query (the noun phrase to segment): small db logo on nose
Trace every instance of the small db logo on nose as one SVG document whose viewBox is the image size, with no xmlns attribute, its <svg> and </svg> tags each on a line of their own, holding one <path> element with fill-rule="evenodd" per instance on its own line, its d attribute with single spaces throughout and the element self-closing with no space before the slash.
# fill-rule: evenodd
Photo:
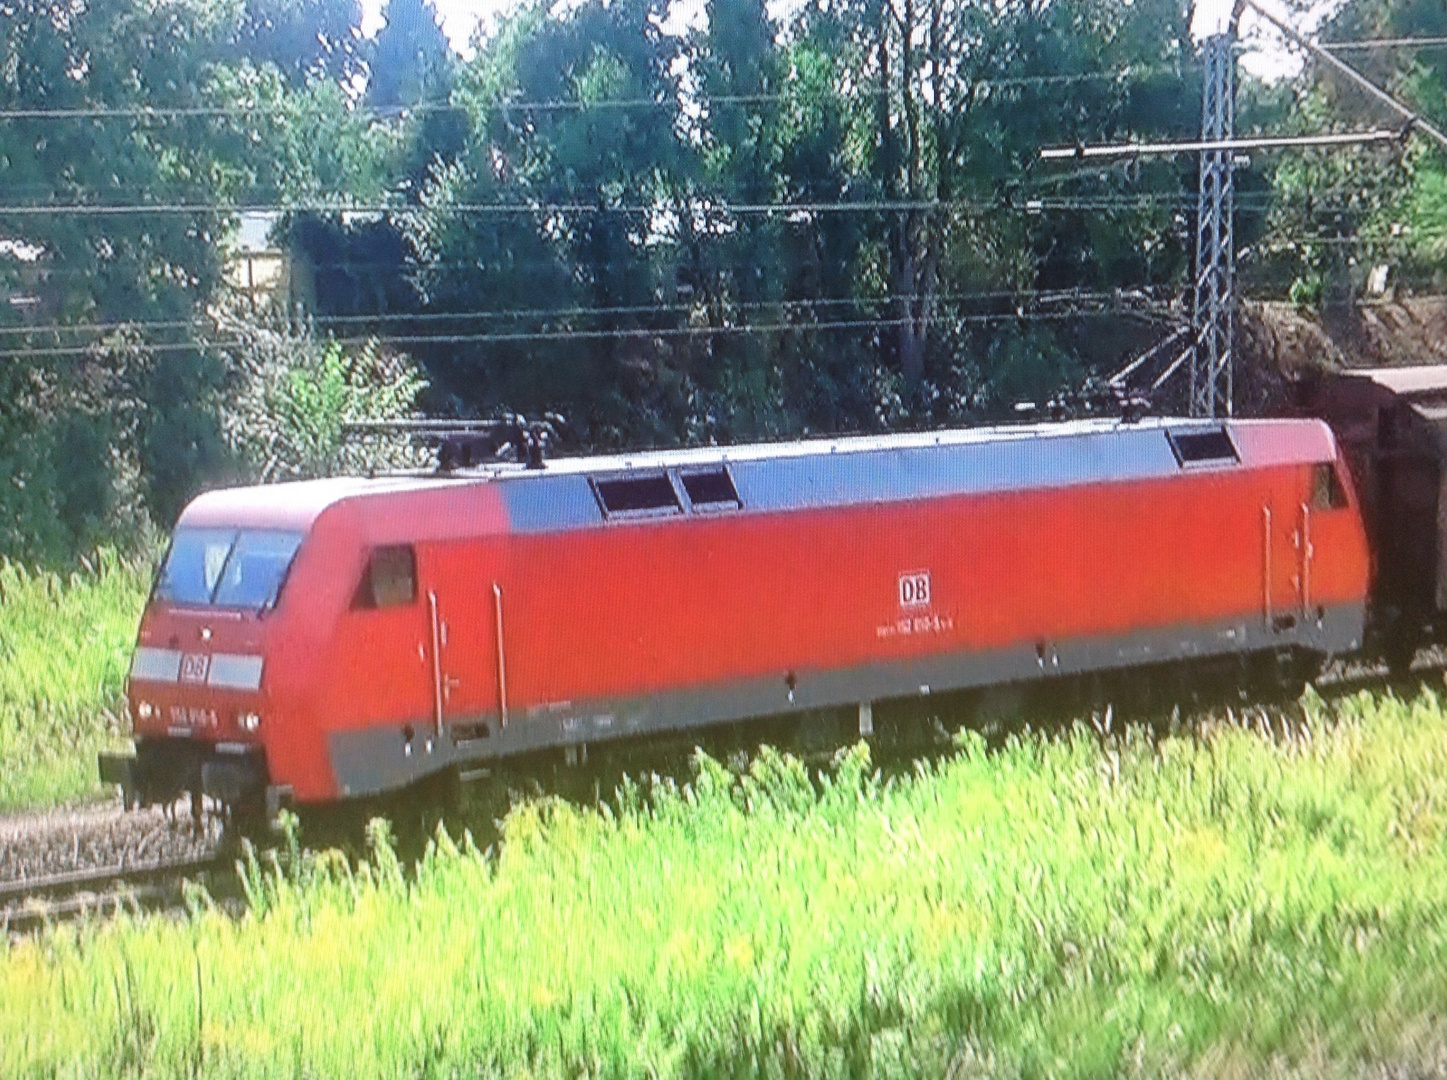
<svg viewBox="0 0 1447 1080">
<path fill-rule="evenodd" d="M 181 682 L 196 683 L 205 682 L 208 674 L 210 658 L 208 654 L 188 654 L 183 657 L 180 672 L 180 678 Z"/>
<path fill-rule="evenodd" d="M 931 600 L 931 584 L 929 570 L 902 573 L 898 578 L 899 602 L 902 608 L 917 608 L 930 606 Z"/>
</svg>

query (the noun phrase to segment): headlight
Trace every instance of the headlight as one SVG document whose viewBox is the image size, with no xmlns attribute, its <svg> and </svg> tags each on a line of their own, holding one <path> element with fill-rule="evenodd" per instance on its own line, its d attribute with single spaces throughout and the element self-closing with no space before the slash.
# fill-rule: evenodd
<svg viewBox="0 0 1447 1080">
<path fill-rule="evenodd" d="M 245 712 L 238 715 L 238 725 L 244 731 L 249 732 L 255 732 L 259 727 L 261 720 L 259 713 L 253 712 Z"/>
<path fill-rule="evenodd" d="M 150 721 L 156 714 L 155 708 L 151 703 L 144 701 L 140 701 L 136 708 L 137 717 L 143 721 Z"/>
</svg>

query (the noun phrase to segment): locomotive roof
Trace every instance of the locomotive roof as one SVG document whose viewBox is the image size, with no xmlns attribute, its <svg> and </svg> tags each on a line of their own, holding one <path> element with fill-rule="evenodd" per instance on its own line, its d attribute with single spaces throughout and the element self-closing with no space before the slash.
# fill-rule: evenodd
<svg viewBox="0 0 1447 1080">
<path fill-rule="evenodd" d="M 1191 419 L 1148 418 L 1128 423 L 1118 418 L 1091 419 L 876 435 L 817 437 L 790 441 L 633 452 L 551 459 L 547 462 L 547 471 L 579 473 L 609 472 L 637 468 L 669 468 L 873 451 L 918 449 L 1058 438 L 1123 431 L 1172 429 L 1181 431 L 1222 427 L 1222 421 Z M 484 466 L 471 472 L 501 478 L 513 475 L 534 475 L 538 472 L 511 463 Z"/>
<path fill-rule="evenodd" d="M 327 507 L 343 501 L 411 491 L 433 491 L 477 485 L 557 478 L 619 475 L 635 471 L 796 462 L 803 457 L 830 458 L 837 466 L 841 455 L 876 455 L 882 452 L 914 452 L 953 447 L 990 448 L 989 468 L 1000 473 L 990 487 L 1010 483 L 1029 485 L 1040 456 L 1061 440 L 1082 440 L 1082 451 L 1095 463 L 1086 472 L 1101 479 L 1155 474 L 1167 461 L 1175 472 L 1175 459 L 1164 435 L 1229 430 L 1237 445 L 1245 439 L 1255 447 L 1251 461 L 1264 464 L 1263 450 L 1271 460 L 1320 460 L 1333 454 L 1331 437 L 1325 425 L 1295 420 L 1212 420 L 1177 418 L 1147 418 L 1131 422 L 1108 418 L 897 434 L 813 438 L 794 441 L 635 452 L 550 459 L 541 471 L 513 463 L 497 463 L 451 473 L 389 474 L 373 478 L 342 477 L 217 490 L 197 497 L 183 513 L 181 523 L 189 525 L 251 524 L 304 529 Z M 1274 429 L 1297 434 L 1291 438 L 1250 439 L 1251 431 L 1266 436 Z M 1100 437 L 1114 434 L 1136 437 L 1102 442 Z M 1037 476 L 1036 482 L 1051 483 L 1050 476 Z"/>
</svg>

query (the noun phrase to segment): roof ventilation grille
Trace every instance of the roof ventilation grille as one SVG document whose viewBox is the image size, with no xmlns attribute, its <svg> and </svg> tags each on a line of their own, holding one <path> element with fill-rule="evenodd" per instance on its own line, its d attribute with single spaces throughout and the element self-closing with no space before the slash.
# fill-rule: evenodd
<svg viewBox="0 0 1447 1080">
<path fill-rule="evenodd" d="M 1179 465 L 1183 467 L 1210 464 L 1239 463 L 1240 456 L 1225 426 L 1210 429 L 1190 431 L 1168 431 L 1167 436 Z"/>
</svg>

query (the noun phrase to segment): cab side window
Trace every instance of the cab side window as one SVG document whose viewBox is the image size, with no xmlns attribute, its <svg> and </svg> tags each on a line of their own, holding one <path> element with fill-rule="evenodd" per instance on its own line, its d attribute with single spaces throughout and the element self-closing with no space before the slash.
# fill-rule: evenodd
<svg viewBox="0 0 1447 1080">
<path fill-rule="evenodd" d="M 373 549 L 353 604 L 356 608 L 375 609 L 411 604 L 416 598 L 416 565 L 414 549 L 409 545 L 393 545 Z"/>
<path fill-rule="evenodd" d="M 1329 463 L 1319 463 L 1313 466 L 1313 473 L 1311 505 L 1313 510 L 1344 509 L 1348 504 L 1346 492 L 1334 466 Z"/>
</svg>

